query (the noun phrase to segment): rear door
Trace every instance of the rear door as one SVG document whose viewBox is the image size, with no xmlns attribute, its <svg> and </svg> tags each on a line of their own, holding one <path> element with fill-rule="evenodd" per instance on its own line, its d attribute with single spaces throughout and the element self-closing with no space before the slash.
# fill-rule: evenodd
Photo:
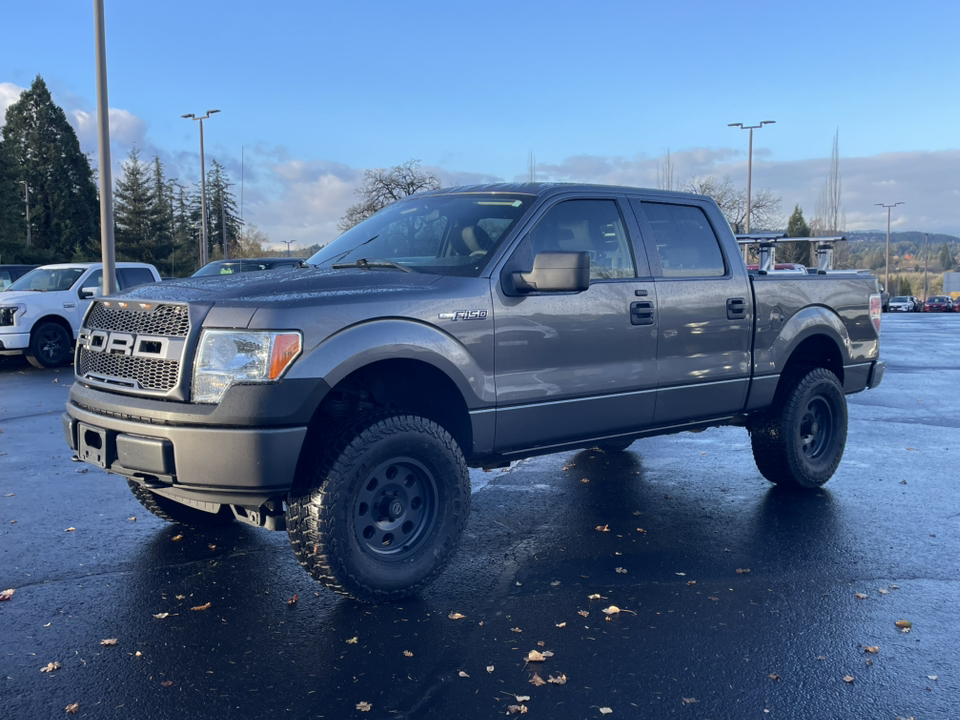
<svg viewBox="0 0 960 720">
<path fill-rule="evenodd" d="M 727 257 L 706 208 L 695 200 L 644 200 L 632 198 L 631 203 L 640 225 L 648 260 L 655 280 L 660 329 L 657 357 L 659 385 L 653 423 L 659 426 L 699 419 L 725 416 L 743 409 L 749 384 L 753 323 L 753 308 L 749 282 L 745 272 L 737 272 L 734 264 L 740 259 Z"/>
<path fill-rule="evenodd" d="M 507 296 L 498 277 L 494 279 L 495 357 L 497 397 L 496 449 L 501 452 L 525 448 L 544 447 L 585 438 L 611 436 L 649 425 L 653 417 L 657 381 L 655 289 L 644 257 L 635 258 L 630 237 L 638 232 L 624 195 L 558 200 L 541 211 L 532 228 L 505 263 L 504 272 L 531 270 L 537 251 L 588 251 L 591 257 L 591 278 L 588 290 L 577 293 L 534 292 L 520 296 Z"/>
</svg>

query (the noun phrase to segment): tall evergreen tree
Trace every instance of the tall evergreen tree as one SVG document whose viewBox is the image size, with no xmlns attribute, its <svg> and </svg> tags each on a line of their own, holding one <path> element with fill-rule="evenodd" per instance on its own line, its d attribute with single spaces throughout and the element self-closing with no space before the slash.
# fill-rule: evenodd
<svg viewBox="0 0 960 720">
<path fill-rule="evenodd" d="M 157 153 L 154 158 L 151 181 L 151 187 L 155 208 L 155 214 L 153 230 L 157 246 L 158 260 L 163 267 L 162 273 L 171 274 L 170 264 L 174 246 L 174 210 L 173 185 L 165 178 L 164 167 Z"/>
<path fill-rule="evenodd" d="M 786 242 L 777 245 L 777 258 L 778 262 L 799 263 L 806 265 L 811 265 L 810 242 L 798 242 L 794 243 Z M 795 209 L 788 220 L 787 235 L 791 237 L 810 237 L 810 229 L 805 220 L 800 206 L 796 204 Z"/>
<path fill-rule="evenodd" d="M 23 189 L 23 185 L 18 182 L 13 162 L 5 144 L 0 139 L 0 262 L 9 263 L 22 262 L 28 260 L 26 241 L 25 203 Z"/>
<path fill-rule="evenodd" d="M 946 243 L 944 243 L 939 254 L 939 261 L 941 266 L 944 271 L 949 271 L 953 270 L 956 264 L 955 258 L 953 254 Z"/>
<path fill-rule="evenodd" d="M 230 254 L 232 255 L 240 233 L 240 225 L 235 198 L 229 189 L 233 184 L 229 182 L 225 169 L 214 158 L 212 169 L 207 173 L 208 209 L 208 238 L 213 249 L 219 247 L 219 252 L 215 256 L 223 258 L 223 242 L 224 238 L 223 223 L 225 218 L 226 224 L 226 239 L 229 244 Z"/>
<path fill-rule="evenodd" d="M 149 167 L 139 159 L 139 149 L 134 145 L 131 149 L 115 188 L 114 195 L 114 209 L 116 250 L 118 259 L 155 263 L 165 255 L 159 246 L 156 236 L 156 228 L 158 211 Z"/>
<path fill-rule="evenodd" d="M 55 104 L 42 78 L 37 76 L 30 88 L 22 93 L 18 101 L 8 107 L 2 132 L 4 145 L 12 160 L 17 180 L 25 180 L 30 187 L 32 242 L 31 258 L 35 260 L 62 260 L 72 257 L 78 247 L 84 247 L 98 236 L 99 217 L 97 192 L 90 163 L 80 149 L 79 142 L 62 109 Z"/>
</svg>

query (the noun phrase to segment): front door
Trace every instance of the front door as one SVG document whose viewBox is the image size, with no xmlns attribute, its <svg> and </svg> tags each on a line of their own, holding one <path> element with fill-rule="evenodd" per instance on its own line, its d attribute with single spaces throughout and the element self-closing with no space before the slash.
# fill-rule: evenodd
<svg viewBox="0 0 960 720">
<path fill-rule="evenodd" d="M 531 270 L 534 254 L 544 251 L 588 251 L 591 258 L 590 288 L 580 293 L 534 292 L 520 296 L 507 296 L 498 278 L 494 280 L 495 354 L 497 398 L 496 449 L 500 453 L 618 435 L 652 423 L 657 382 L 656 353 L 657 322 L 655 288 L 643 257 L 638 270 L 629 235 L 625 199 L 611 198 L 563 200 L 546 209 L 506 263 L 505 270 Z"/>
</svg>

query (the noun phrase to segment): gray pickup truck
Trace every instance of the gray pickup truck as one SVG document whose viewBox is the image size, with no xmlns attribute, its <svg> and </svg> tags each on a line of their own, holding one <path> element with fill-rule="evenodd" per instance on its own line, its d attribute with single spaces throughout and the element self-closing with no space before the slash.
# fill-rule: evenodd
<svg viewBox="0 0 960 720">
<path fill-rule="evenodd" d="M 834 474 L 846 445 L 846 395 L 877 386 L 885 368 L 879 358 L 880 298 L 876 278 L 861 275 L 749 273 L 730 228 L 714 202 L 703 196 L 632 188 L 530 183 L 446 189 L 405 198 L 352 228 L 294 270 L 227 278 L 195 278 L 141 287 L 94 301 L 84 320 L 76 348 L 75 377 L 63 421 L 65 439 L 80 459 L 125 477 L 135 497 L 163 519 L 197 527 L 239 521 L 286 531 L 300 564 L 323 585 L 362 600 L 391 600 L 417 591 L 437 576 L 451 557 L 467 520 L 471 494 L 468 467 L 498 467 L 523 457 L 585 447 L 623 452 L 636 438 L 723 425 L 746 426 L 760 473 L 775 484 L 817 488 Z"/>
</svg>

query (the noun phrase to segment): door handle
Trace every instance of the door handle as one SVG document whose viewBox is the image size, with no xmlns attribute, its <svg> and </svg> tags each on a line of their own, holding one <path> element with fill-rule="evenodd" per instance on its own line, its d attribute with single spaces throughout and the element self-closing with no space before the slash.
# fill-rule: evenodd
<svg viewBox="0 0 960 720">
<path fill-rule="evenodd" d="M 654 306 L 652 301 L 637 301 L 631 303 L 630 308 L 632 325 L 654 325 Z"/>
<path fill-rule="evenodd" d="M 729 298 L 726 302 L 727 318 L 731 320 L 745 319 L 747 307 L 745 298 Z"/>
</svg>

